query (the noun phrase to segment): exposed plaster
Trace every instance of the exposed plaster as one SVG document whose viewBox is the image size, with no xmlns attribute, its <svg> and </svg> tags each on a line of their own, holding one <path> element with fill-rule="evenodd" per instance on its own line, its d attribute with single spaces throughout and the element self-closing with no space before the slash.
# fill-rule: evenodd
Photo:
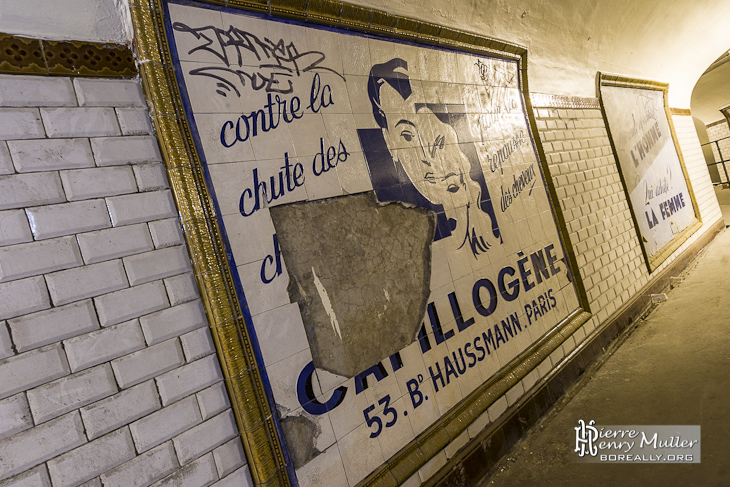
<svg viewBox="0 0 730 487">
<path fill-rule="evenodd" d="M 0 4 L 0 32 L 36 38 L 64 40 L 75 40 L 126 44 L 132 41 L 133 31 L 128 0 L 3 0 Z"/>
<path fill-rule="evenodd" d="M 270 209 L 282 254 L 290 279 L 288 289 L 292 302 L 298 303 L 316 367 L 343 376 L 352 377 L 394 354 L 413 341 L 421 324 L 430 290 L 431 250 L 435 229 L 435 213 L 421 208 L 407 208 L 397 203 L 381 206 L 376 201 L 373 192 L 318 201 L 277 206 Z"/>
</svg>

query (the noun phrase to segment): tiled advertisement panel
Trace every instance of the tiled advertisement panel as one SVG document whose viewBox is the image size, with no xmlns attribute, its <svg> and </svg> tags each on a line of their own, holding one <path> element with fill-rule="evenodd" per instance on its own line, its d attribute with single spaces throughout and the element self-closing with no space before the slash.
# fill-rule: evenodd
<svg viewBox="0 0 730 487">
<path fill-rule="evenodd" d="M 520 89 L 517 62 L 264 19 L 231 10 L 169 2 L 168 35 L 188 116 L 227 238 L 231 261 L 240 283 L 240 297 L 250 315 L 270 390 L 300 485 L 355 485 L 579 306 L 533 144 Z M 381 205 L 388 203 L 428 210 L 434 229 L 425 242 L 430 279 L 410 292 L 423 295 L 425 304 L 413 330 L 394 320 L 391 333 L 369 333 L 343 317 L 343 309 L 381 317 L 392 305 L 389 293 L 343 299 L 336 271 L 348 262 L 319 262 L 297 275 L 279 246 L 280 228 L 271 214 L 291 211 L 300 204 L 347 204 L 362 193 L 373 194 Z M 408 342 L 352 371 L 352 350 L 371 348 L 386 350 L 404 332 Z M 308 321 L 302 288 L 293 292 L 291 282 L 311 284 L 310 300 L 326 312 L 324 327 Z M 342 369 L 326 360 L 348 346 Z M 301 235 L 324 222 L 301 220 Z M 353 275 L 356 290 L 369 276 Z M 366 236 L 354 233 L 353 246 Z M 405 234 L 396 243 L 419 237 Z M 398 231 L 398 226 L 390 224 L 385 233 Z M 365 219 L 360 212 L 346 220 Z"/>
<path fill-rule="evenodd" d="M 655 268 L 670 254 L 665 250 L 671 247 L 673 242 L 682 241 L 698 220 L 695 211 L 694 196 L 685 177 L 684 169 L 676 148 L 664 105 L 664 91 L 624 86 L 607 86 L 601 85 L 601 97 L 615 149 L 618 163 L 634 214 L 641 238 L 651 269 Z"/>
</svg>

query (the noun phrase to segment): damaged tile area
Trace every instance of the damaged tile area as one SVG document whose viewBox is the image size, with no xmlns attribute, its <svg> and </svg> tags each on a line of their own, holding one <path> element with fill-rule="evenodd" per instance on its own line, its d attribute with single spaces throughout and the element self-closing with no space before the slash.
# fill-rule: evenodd
<svg viewBox="0 0 730 487">
<path fill-rule="evenodd" d="M 290 279 L 288 290 L 292 301 L 299 304 L 315 366 L 343 376 L 351 377 L 397 352 L 413 341 L 419 328 L 429 294 L 431 249 L 435 228 L 435 218 L 433 212 L 420 208 L 407 208 L 399 204 L 379 205 L 371 192 L 320 201 L 291 204 L 272 208 L 271 214 Z"/>
</svg>

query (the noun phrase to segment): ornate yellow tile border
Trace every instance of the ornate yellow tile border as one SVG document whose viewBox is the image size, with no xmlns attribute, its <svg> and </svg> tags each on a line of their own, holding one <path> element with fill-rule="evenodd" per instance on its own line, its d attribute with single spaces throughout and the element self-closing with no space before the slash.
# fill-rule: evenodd
<svg viewBox="0 0 730 487">
<path fill-rule="evenodd" d="M 96 77 L 135 77 L 138 73 L 131 49 L 124 45 L 96 43 L 81 41 L 54 41 L 35 39 L 0 33 L 0 73 L 9 74 L 50 75 Z"/>
<path fill-rule="evenodd" d="M 171 55 L 165 33 L 162 0 L 129 0 L 136 34 L 134 44 L 145 91 L 152 104 L 152 114 L 190 250 L 196 276 L 206 308 L 214 340 L 255 485 L 278 486 L 292 485 L 272 411 L 265 393 L 260 366 L 257 362 L 233 283 L 210 194 L 204 180 L 202 166 L 194 145 L 175 78 Z M 520 46 L 372 9 L 330 0 L 273 0 L 266 2 L 239 0 L 208 0 L 208 4 L 232 7 L 276 17 L 382 35 L 515 60 L 519 63 L 526 109 L 560 233 L 582 307 L 556 326 L 365 479 L 358 486 L 397 486 L 406 480 L 461 433 L 494 402 L 535 368 L 591 317 L 574 253 L 539 139 L 531 103 L 527 96 L 526 49 Z"/>
<path fill-rule="evenodd" d="M 665 103 L 669 85 L 669 83 L 639 78 L 628 77 L 620 75 L 598 72 L 598 81 L 601 86 L 611 86 L 642 89 L 649 89 L 659 91 L 663 91 L 665 95 Z"/>
<path fill-rule="evenodd" d="M 671 115 L 686 116 L 692 116 L 691 109 L 673 108 L 669 108 Z"/>
<path fill-rule="evenodd" d="M 626 193 L 636 232 L 641 243 L 641 247 L 649 272 L 653 272 L 702 226 L 702 220 L 686 167 L 673 122 L 672 117 L 673 112 L 668 103 L 668 83 L 598 72 L 597 77 L 597 87 L 605 124 L 609 137 L 613 154 L 618 158 L 614 141 L 607 118 L 603 100 L 600 96 L 600 86 L 608 86 L 651 90 L 663 92 L 664 108 L 674 145 L 690 197 L 697 221 L 679 234 L 659 252 L 650 259 L 645 247 L 638 224 L 637 216 L 630 199 L 627 185 L 622 171 L 619 171 L 622 184 Z"/>
<path fill-rule="evenodd" d="M 713 127 L 722 124 L 728 124 L 728 121 L 725 119 L 721 119 L 706 125 L 707 128 Z"/>
<path fill-rule="evenodd" d="M 597 98 L 587 98 L 567 96 L 556 95 L 540 93 L 531 93 L 530 96 L 533 108 L 586 109 L 600 109 L 600 105 Z"/>
</svg>

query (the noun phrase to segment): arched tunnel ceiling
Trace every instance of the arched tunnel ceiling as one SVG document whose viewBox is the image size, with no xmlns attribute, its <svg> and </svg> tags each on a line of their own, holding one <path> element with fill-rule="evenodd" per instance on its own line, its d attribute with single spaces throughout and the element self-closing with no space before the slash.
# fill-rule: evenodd
<svg viewBox="0 0 730 487">
<path fill-rule="evenodd" d="M 674 107 L 689 108 L 692 91 L 698 79 L 713 61 L 730 48 L 730 2 L 726 0 L 456 0 L 445 2 L 441 0 L 352 0 L 354 3 L 493 37 L 526 46 L 528 50 L 528 67 L 530 91 L 589 97 L 596 97 L 596 72 L 600 71 L 670 83 L 669 104 Z"/>
<path fill-rule="evenodd" d="M 600 71 L 670 83 L 669 102 L 672 107 L 689 108 L 693 89 L 701 75 L 717 58 L 730 49 L 730 0 L 378 0 L 346 0 L 353 3 L 496 38 L 527 47 L 530 90 L 536 92 L 591 97 L 596 96 L 596 72 Z M 65 0 L 58 2 L 43 0 L 0 0 L 0 32 L 38 37 L 128 42 L 132 37 L 127 0 Z M 706 123 L 721 119 L 717 108 L 730 102 L 730 96 L 723 98 L 724 80 L 730 77 L 730 63 L 709 74 L 698 87 L 691 109 Z"/>
<path fill-rule="evenodd" d="M 706 125 L 725 118 L 718 109 L 730 105 L 730 51 L 719 58 L 702 76 L 697 83 L 692 94 L 691 105 L 693 116 L 700 119 Z"/>
</svg>

